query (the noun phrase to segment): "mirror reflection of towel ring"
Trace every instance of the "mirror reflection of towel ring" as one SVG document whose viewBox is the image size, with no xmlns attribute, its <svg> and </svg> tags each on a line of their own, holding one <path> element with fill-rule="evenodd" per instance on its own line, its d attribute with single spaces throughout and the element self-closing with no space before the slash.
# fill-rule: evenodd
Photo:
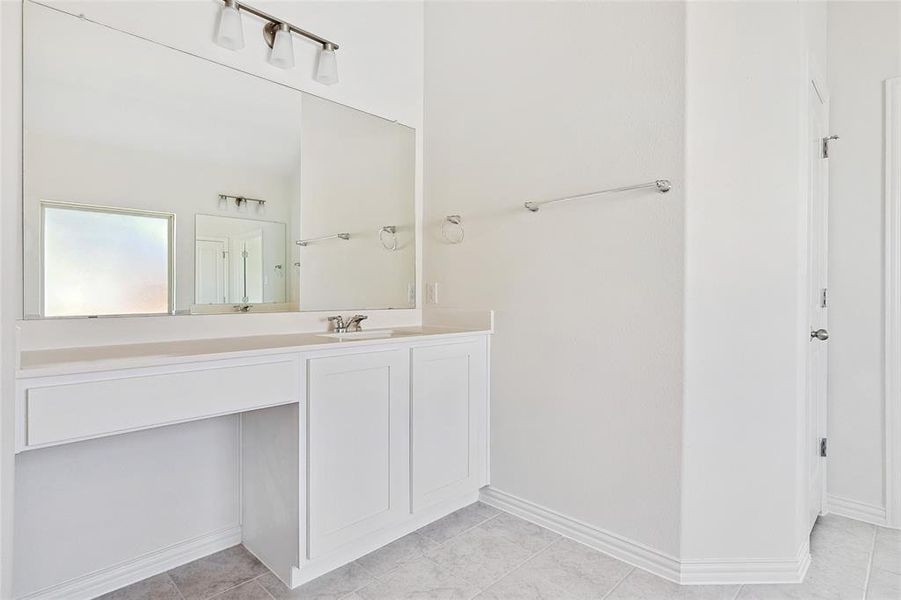
<svg viewBox="0 0 901 600">
<path fill-rule="evenodd" d="M 379 231 L 379 238 L 380 242 L 385 249 L 391 251 L 396 251 L 398 247 L 398 239 L 396 233 L 396 226 L 391 225 L 389 226 L 383 226 Z M 385 234 L 389 234 L 391 238 L 386 238 Z"/>
<path fill-rule="evenodd" d="M 460 215 L 447 215 L 442 223 L 441 230 L 442 237 L 450 244 L 458 244 L 462 243 L 465 237 L 465 232 Z"/>
</svg>

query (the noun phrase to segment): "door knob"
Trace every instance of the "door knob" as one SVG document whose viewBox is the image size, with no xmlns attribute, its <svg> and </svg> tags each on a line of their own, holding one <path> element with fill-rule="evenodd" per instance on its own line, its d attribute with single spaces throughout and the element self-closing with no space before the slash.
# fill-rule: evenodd
<svg viewBox="0 0 901 600">
<path fill-rule="evenodd" d="M 829 332 L 825 329 L 818 329 L 816 330 L 812 330 L 810 334 L 811 339 L 817 339 L 821 341 L 829 340 Z"/>
</svg>

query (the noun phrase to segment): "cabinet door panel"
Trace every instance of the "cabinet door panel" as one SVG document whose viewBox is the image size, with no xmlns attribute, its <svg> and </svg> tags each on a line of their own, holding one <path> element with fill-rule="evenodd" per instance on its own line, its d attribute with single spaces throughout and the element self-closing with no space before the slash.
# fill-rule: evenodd
<svg viewBox="0 0 901 600">
<path fill-rule="evenodd" d="M 408 513 L 407 505 L 409 462 L 409 388 L 407 352 L 399 350 L 314 359 L 309 362 L 308 440 L 309 464 L 309 557 L 313 558 L 374 531 L 402 520 Z"/>
<path fill-rule="evenodd" d="M 487 398 L 485 345 L 483 341 L 416 348 L 413 352 L 412 365 L 412 502 L 414 511 L 477 489 L 480 484 L 480 464 L 484 439 L 483 428 Z"/>
</svg>

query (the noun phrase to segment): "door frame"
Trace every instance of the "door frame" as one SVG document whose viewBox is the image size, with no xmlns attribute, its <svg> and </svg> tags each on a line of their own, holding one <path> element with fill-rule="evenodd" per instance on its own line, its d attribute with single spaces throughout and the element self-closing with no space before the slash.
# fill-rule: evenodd
<svg viewBox="0 0 901 600">
<path fill-rule="evenodd" d="M 901 442 L 898 438 L 901 434 L 901 76 L 885 80 L 885 258 L 885 316 L 884 361 L 885 455 L 884 459 L 885 479 L 886 525 L 901 529 Z"/>
</svg>

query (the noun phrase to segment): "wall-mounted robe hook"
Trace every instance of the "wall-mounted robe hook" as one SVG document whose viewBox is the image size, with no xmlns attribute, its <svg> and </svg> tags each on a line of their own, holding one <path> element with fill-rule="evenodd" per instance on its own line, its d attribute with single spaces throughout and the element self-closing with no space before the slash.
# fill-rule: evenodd
<svg viewBox="0 0 901 600">
<path fill-rule="evenodd" d="M 392 251 L 396 251 L 398 247 L 397 229 L 396 226 L 388 225 L 380 228 L 379 233 L 379 239 L 382 246 L 387 250 Z"/>
<path fill-rule="evenodd" d="M 465 236 L 465 232 L 460 215 L 449 215 L 442 221 L 441 232 L 442 237 L 450 244 L 459 244 L 463 242 Z"/>
</svg>

